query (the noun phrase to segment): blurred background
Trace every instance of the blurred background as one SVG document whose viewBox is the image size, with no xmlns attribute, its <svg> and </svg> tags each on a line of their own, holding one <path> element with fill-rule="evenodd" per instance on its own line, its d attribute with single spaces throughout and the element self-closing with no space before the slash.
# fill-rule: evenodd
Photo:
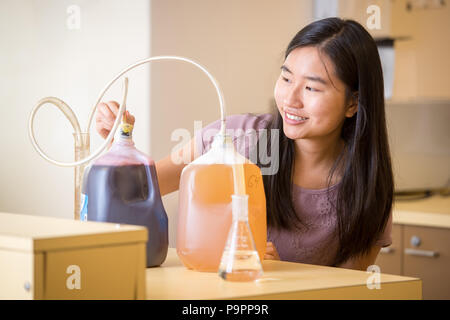
<svg viewBox="0 0 450 320">
<path fill-rule="evenodd" d="M 271 112 L 274 87 L 288 42 L 303 27 L 314 20 L 331 16 L 355 19 L 367 28 L 379 45 L 385 80 L 386 111 L 392 151 L 397 191 L 417 192 L 448 187 L 450 172 L 450 8 L 448 1 L 420 0 L 282 0 L 132 0 L 1 0 L 0 5 L 0 82 L 0 116 L 3 136 L 0 140 L 0 211 L 67 218 L 73 219 L 74 191 L 74 169 L 54 166 L 37 155 L 28 136 L 28 118 L 33 107 L 42 97 L 55 96 L 66 102 L 77 113 L 82 129 L 86 127 L 89 114 L 100 92 L 110 79 L 131 63 L 154 55 L 180 55 L 196 60 L 208 69 L 220 83 L 227 105 L 227 114 Z M 202 121 L 203 126 L 219 118 L 219 103 L 213 86 L 202 72 L 191 65 L 178 62 L 157 62 L 129 72 L 128 110 L 137 117 L 134 135 L 137 148 L 147 153 L 156 161 L 167 155 L 179 141 L 171 141 L 171 133 L 178 128 L 186 128 L 193 134 L 195 121 Z M 51 105 L 45 105 L 35 119 L 35 131 L 38 142 L 49 155 L 61 161 L 70 161 L 74 158 L 72 128 L 59 110 Z M 178 191 L 163 198 L 169 218 L 170 246 L 175 246 L 177 203 Z M 121 100 L 122 84 L 119 80 L 108 92 L 104 100 Z M 95 150 L 103 140 L 95 133 L 94 122 L 91 138 L 91 151 Z"/>
</svg>

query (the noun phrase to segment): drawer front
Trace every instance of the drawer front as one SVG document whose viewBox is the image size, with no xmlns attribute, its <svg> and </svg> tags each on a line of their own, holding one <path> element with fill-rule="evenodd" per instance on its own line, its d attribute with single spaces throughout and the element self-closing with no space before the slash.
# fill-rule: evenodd
<svg viewBox="0 0 450 320">
<path fill-rule="evenodd" d="M 401 225 L 393 224 L 392 229 L 391 238 L 392 236 L 392 242 L 391 246 L 382 249 L 379 254 L 374 265 L 379 265 L 381 273 L 391 274 L 398 275 L 402 275 L 402 250 L 403 246 L 402 242 L 403 240 L 402 231 L 403 226 Z"/>
<path fill-rule="evenodd" d="M 46 252 L 45 257 L 45 280 L 44 299 L 135 299 L 140 298 L 138 293 L 142 289 L 144 278 L 141 273 L 145 273 L 145 246 L 137 243 L 128 245 L 100 247 L 75 250 L 65 250 Z"/>
<path fill-rule="evenodd" d="M 423 283 L 423 299 L 450 299 L 450 229 L 426 227 L 408 226 L 404 226 L 404 237 L 403 241 L 404 245 L 403 255 L 404 275 L 421 278 Z"/>
</svg>

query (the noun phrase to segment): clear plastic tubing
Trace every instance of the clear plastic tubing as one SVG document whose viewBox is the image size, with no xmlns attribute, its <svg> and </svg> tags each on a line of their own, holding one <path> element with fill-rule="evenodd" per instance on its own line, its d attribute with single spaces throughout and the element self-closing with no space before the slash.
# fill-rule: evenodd
<svg viewBox="0 0 450 320">
<path fill-rule="evenodd" d="M 72 109 L 63 101 L 55 97 L 47 97 L 40 100 L 32 110 L 29 119 L 28 131 L 32 144 L 39 155 L 49 162 L 56 165 L 64 167 L 73 167 L 82 165 L 88 163 L 99 156 L 111 142 L 120 123 L 125 111 L 128 84 L 125 79 L 123 97 L 116 120 L 111 131 L 101 146 L 90 155 L 80 160 L 73 162 L 60 162 L 49 157 L 40 147 L 35 138 L 34 131 L 34 117 L 41 106 L 47 103 L 51 103 L 60 109 L 72 125 L 75 134 L 81 134 L 82 132 L 77 118 Z M 153 61 L 162 60 L 172 60 L 183 61 L 194 65 L 200 69 L 206 74 L 213 84 L 218 95 L 219 99 L 221 114 L 221 129 L 218 135 L 225 137 L 225 132 L 226 128 L 225 121 L 225 104 L 222 92 L 215 78 L 200 64 L 188 58 L 176 56 L 155 56 L 137 62 L 127 67 L 118 74 L 107 84 L 98 97 L 91 111 L 85 133 L 89 132 L 97 106 L 101 101 L 107 90 L 122 76 L 129 71 L 139 66 Z"/>
</svg>

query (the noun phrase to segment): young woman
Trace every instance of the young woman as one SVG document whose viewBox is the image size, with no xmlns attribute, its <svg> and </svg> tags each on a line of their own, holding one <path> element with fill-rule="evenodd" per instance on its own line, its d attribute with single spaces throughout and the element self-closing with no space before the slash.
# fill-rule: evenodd
<svg viewBox="0 0 450 320">
<path fill-rule="evenodd" d="M 279 168 L 275 173 L 263 176 L 267 204 L 268 238 L 266 258 L 297 262 L 343 267 L 364 270 L 375 261 L 381 247 L 391 245 L 391 210 L 393 195 L 393 179 L 385 120 L 383 81 L 381 65 L 376 45 L 369 33 L 357 21 L 328 18 L 311 23 L 297 33 L 288 45 L 280 76 L 275 85 L 274 96 L 277 108 L 274 114 L 250 115 L 235 115 L 227 117 L 227 129 L 279 129 L 278 153 Z M 169 156 L 156 164 L 159 183 L 162 195 L 178 190 L 181 171 L 185 165 L 174 165 Z M 112 101 L 98 105 L 97 130 L 104 138 L 109 133 L 119 105 Z M 206 132 L 211 129 L 219 129 L 220 122 L 216 121 L 203 129 L 201 136 L 202 150 L 207 150 L 212 140 Z M 193 139 L 190 150 L 198 150 L 198 143 Z M 248 156 L 249 151 L 245 146 L 241 152 Z M 236 144 L 243 140 L 241 136 L 234 139 Z M 134 117 L 128 113 L 129 121 L 134 122 Z M 270 148 L 270 138 L 267 145 L 258 147 Z M 198 154 L 192 153 L 191 160 Z"/>
</svg>

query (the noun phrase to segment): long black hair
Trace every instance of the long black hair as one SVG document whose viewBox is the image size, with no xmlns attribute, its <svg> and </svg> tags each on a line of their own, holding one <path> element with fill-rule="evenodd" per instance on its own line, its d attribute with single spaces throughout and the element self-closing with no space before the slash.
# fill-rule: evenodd
<svg viewBox="0 0 450 320">
<path fill-rule="evenodd" d="M 345 143 L 345 148 L 334 164 L 329 174 L 328 183 L 329 188 L 333 175 L 339 166 L 342 178 L 337 189 L 336 209 L 339 246 L 333 265 L 338 265 L 350 258 L 367 254 L 378 238 L 383 232 L 390 215 L 393 197 L 393 178 L 386 126 L 385 115 L 383 78 L 381 64 L 376 44 L 370 34 L 358 23 L 352 20 L 343 20 L 339 18 L 328 18 L 313 22 L 298 32 L 290 42 L 285 53 L 285 58 L 296 48 L 311 46 L 318 48 L 319 54 L 327 56 L 334 64 L 337 77 L 346 85 L 346 99 L 357 97 L 358 109 L 353 117 L 345 119 L 341 135 Z M 279 129 L 279 169 L 277 173 L 263 176 L 267 205 L 267 222 L 270 227 L 291 229 L 304 224 L 296 214 L 292 199 L 293 182 L 292 177 L 295 156 L 294 141 L 284 136 L 282 116 L 277 110 L 268 129 Z M 270 139 L 268 139 L 267 150 L 270 150 Z"/>
</svg>

